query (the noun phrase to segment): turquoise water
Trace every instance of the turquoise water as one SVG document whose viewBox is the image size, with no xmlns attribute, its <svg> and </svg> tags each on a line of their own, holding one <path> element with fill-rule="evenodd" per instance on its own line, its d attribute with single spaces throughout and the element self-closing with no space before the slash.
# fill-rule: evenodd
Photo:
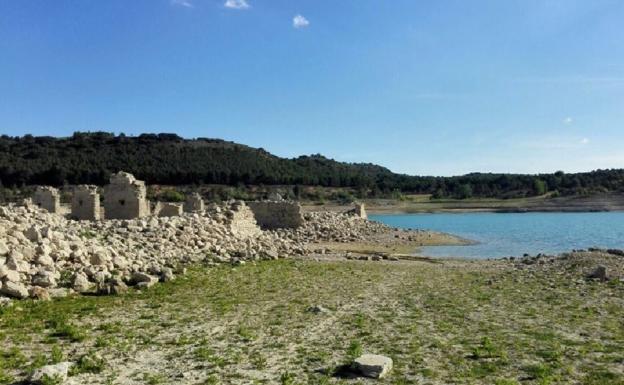
<svg viewBox="0 0 624 385">
<path fill-rule="evenodd" d="M 395 227 L 434 230 L 453 234 L 479 242 L 475 245 L 463 246 L 440 246 L 424 247 L 420 254 L 437 257 L 498 258 L 513 256 L 521 256 L 525 253 L 535 255 L 539 253 L 552 254 L 578 249 L 585 249 L 590 247 L 617 248 L 624 249 L 624 212 L 600 212 L 598 213 L 472 213 L 450 214 L 446 213 L 428 214 L 371 215 L 369 218 Z"/>
</svg>

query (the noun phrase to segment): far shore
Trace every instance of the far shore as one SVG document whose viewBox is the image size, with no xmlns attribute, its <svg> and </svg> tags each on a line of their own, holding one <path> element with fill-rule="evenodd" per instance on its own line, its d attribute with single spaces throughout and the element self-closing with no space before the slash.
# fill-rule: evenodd
<svg viewBox="0 0 624 385">
<path fill-rule="evenodd" d="M 586 197 L 536 197 L 517 199 L 471 199 L 459 200 L 453 199 L 431 200 L 428 195 L 415 195 L 402 199 L 370 199 L 360 200 L 365 203 L 368 214 L 398 214 L 433 213 L 462 213 L 481 212 L 504 213 L 551 212 L 601 212 L 624 211 L 624 194 L 603 194 Z M 310 203 L 304 204 L 305 211 L 341 211 L 348 210 L 351 206 L 347 204 L 326 203 L 322 205 Z"/>
</svg>

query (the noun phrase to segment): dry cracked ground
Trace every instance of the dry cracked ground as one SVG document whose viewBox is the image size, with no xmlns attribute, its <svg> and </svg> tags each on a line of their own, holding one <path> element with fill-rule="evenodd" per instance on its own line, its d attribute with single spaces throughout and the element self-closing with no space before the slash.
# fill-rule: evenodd
<svg viewBox="0 0 624 385">
<path fill-rule="evenodd" d="M 608 283 L 578 280 L 548 271 L 520 271 L 508 262 L 403 262 L 281 260 L 239 266 L 197 267 L 174 281 L 119 296 L 99 297 L 72 297 L 46 302 L 21 301 L 0 310 L 0 385 L 25 380 L 31 370 L 45 364 L 67 360 L 75 362 L 68 384 L 496 384 L 565 384 L 624 385 L 624 285 L 619 279 Z M 340 368 L 364 351 L 392 356 L 395 366 L 389 377 L 381 380 L 351 378 Z M 315 313 L 308 308 L 320 305 L 328 311 Z"/>
</svg>

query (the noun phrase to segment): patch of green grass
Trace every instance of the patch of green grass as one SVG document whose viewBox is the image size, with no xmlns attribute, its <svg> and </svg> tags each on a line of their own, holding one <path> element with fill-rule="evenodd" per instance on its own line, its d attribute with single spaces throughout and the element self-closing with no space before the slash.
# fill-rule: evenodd
<svg viewBox="0 0 624 385">
<path fill-rule="evenodd" d="M 147 385 L 157 385 L 162 384 L 165 382 L 166 378 L 164 375 L 155 373 L 144 373 L 143 378 L 143 379 Z"/>
<path fill-rule="evenodd" d="M 346 384 L 345 380 L 329 377 L 336 367 L 351 362 L 365 351 L 393 357 L 395 367 L 385 384 L 414 384 L 426 382 L 484 385 L 519 385 L 516 379 L 527 378 L 527 385 L 563 384 L 620 385 L 619 368 L 624 361 L 624 341 L 619 300 L 624 294 L 624 287 L 596 283 L 581 291 L 568 277 L 513 270 L 502 264 L 494 266 L 473 262 L 407 263 L 319 262 L 288 260 L 245 264 L 237 267 L 191 268 L 185 276 L 141 292 L 132 290 L 123 295 L 107 297 L 71 297 L 45 302 L 23 301 L 17 306 L 0 309 L 0 385 L 23 380 L 31 364 L 42 364 L 42 355 L 51 362 L 66 361 L 79 362 L 75 376 L 99 371 L 99 379 L 115 378 L 119 363 L 95 364 L 81 357 L 95 348 L 108 356 L 143 358 L 141 352 L 158 349 L 156 365 L 183 366 L 210 385 L 221 382 L 238 385 L 250 383 Z M 313 315 L 302 310 L 320 302 L 333 310 L 329 315 Z M 132 375 L 139 382 L 171 380 Z M 270 373 L 266 380 L 255 379 L 256 372 Z"/>
<path fill-rule="evenodd" d="M 350 362 L 361 356 L 363 351 L 362 346 L 360 342 L 356 340 L 353 340 L 350 344 L 348 348 L 346 353 L 347 357 Z"/>
</svg>

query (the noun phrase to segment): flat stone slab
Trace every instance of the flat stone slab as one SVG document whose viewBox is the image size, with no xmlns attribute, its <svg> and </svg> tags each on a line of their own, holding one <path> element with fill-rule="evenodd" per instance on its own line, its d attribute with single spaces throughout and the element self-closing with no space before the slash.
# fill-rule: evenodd
<svg viewBox="0 0 624 385">
<path fill-rule="evenodd" d="M 50 383 L 52 382 L 62 384 L 67 378 L 69 370 L 73 363 L 69 362 L 62 362 L 57 364 L 51 365 L 47 365 L 35 370 L 32 375 L 30 379 L 30 383 L 37 384 Z"/>
<path fill-rule="evenodd" d="M 392 370 L 393 362 L 391 358 L 385 356 L 373 354 L 364 354 L 356 359 L 353 363 L 354 369 L 362 375 L 366 377 L 379 379 L 384 377 Z"/>
</svg>

